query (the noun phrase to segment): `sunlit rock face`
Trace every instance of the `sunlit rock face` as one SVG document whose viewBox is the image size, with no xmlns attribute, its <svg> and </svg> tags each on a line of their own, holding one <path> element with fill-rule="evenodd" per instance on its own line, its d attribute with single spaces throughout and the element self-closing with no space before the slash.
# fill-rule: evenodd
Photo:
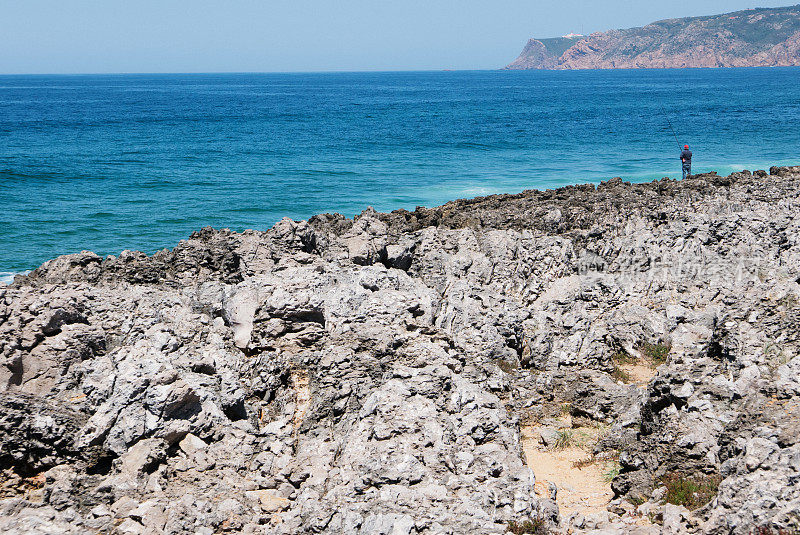
<svg viewBox="0 0 800 535">
<path fill-rule="evenodd" d="M 800 411 L 800 306 L 800 168 L 772 168 L 770 172 L 714 174 L 634 185 L 616 179 L 600 184 L 450 202 L 441 207 L 383 214 L 369 209 L 353 220 L 325 214 L 302 223 L 285 219 L 266 232 L 203 229 L 172 249 L 151 256 L 130 252 L 104 259 L 87 252 L 54 259 L 0 291 L 0 463 L 0 528 L 5 533 L 451 533 L 505 533 L 509 523 L 535 519 L 554 529 L 627 531 L 635 507 L 679 531 L 748 533 L 759 527 L 788 528 L 800 509 Z M 605 430 L 594 448 L 619 458 L 619 471 L 612 483 L 616 498 L 604 519 L 559 515 L 554 489 L 536 492 L 536 468 L 524 462 L 519 423 L 542 421 L 564 411 L 578 424 Z M 664 502 L 670 480 L 703 477 L 715 484 L 713 499 L 691 510 Z M 629 384 L 614 373 L 620 355 L 652 364 L 654 371 L 646 384 Z M 659 533 L 660 526 L 637 526 L 641 533 Z"/>
</svg>

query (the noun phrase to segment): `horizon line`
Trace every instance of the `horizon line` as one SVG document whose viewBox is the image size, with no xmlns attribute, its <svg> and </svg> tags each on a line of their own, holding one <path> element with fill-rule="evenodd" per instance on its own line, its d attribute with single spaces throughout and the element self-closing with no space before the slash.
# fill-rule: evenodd
<svg viewBox="0 0 800 535">
<path fill-rule="evenodd" d="M 448 68 L 422 69 L 398 69 L 394 70 L 380 69 L 346 70 L 308 70 L 286 71 L 239 71 L 235 70 L 205 71 L 119 71 L 97 72 L 57 72 L 53 73 L 41 72 L 28 72 L 0 73 L 0 76 L 71 76 L 132 75 L 177 75 L 210 74 L 341 74 L 364 73 L 401 73 L 424 72 L 487 72 L 507 70 L 503 67 L 491 68 L 454 69 Z"/>
<path fill-rule="evenodd" d="M 171 71 L 143 72 L 129 71 L 107 72 L 43 73 L 39 72 L 17 73 L 0 73 L 0 77 L 41 76 L 62 76 L 66 77 L 99 76 L 146 76 L 169 75 L 242 75 L 265 74 L 295 75 L 316 74 L 376 74 L 409 73 L 470 72 L 487 72 L 530 73 L 537 72 L 560 73 L 600 72 L 657 71 L 666 71 L 755 70 L 778 69 L 800 69 L 800 66 L 744 66 L 740 67 L 691 67 L 627 68 L 595 69 L 509 69 L 502 67 L 487 69 L 417 69 L 385 70 L 336 70 L 282 71 Z"/>
</svg>

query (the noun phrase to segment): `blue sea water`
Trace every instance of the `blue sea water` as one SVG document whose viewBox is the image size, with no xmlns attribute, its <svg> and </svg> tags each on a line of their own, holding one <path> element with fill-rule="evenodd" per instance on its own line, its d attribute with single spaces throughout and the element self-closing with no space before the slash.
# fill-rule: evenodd
<svg viewBox="0 0 800 535">
<path fill-rule="evenodd" d="M 681 176 L 678 150 L 664 113 L 671 119 L 680 140 L 693 146 L 696 172 L 715 170 L 720 173 L 800 162 L 800 69 L 796 68 L 761 69 L 550 72 L 522 71 L 285 74 L 0 76 L 0 278 L 32 268 L 57 255 L 87 249 L 106 255 L 133 248 L 149 252 L 171 246 L 203 226 L 267 229 L 285 215 L 299 220 L 324 211 L 352 216 L 370 205 L 379 210 L 437 205 L 456 198 L 598 181 L 616 176 L 635 181 Z"/>
</svg>

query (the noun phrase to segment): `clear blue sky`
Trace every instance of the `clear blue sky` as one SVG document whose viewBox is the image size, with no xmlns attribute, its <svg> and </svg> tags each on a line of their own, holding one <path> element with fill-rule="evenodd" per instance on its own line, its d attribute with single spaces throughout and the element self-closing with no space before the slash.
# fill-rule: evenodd
<svg viewBox="0 0 800 535">
<path fill-rule="evenodd" d="M 0 0 L 0 73 L 194 72 L 461 69 L 489 69 L 501 67 L 515 58 L 529 37 L 552 37 L 572 32 L 583 33 L 642 25 L 659 19 L 718 13 L 748 8 L 784 6 L 796 3 L 764 0 L 483 0 L 212 0 Z"/>
</svg>

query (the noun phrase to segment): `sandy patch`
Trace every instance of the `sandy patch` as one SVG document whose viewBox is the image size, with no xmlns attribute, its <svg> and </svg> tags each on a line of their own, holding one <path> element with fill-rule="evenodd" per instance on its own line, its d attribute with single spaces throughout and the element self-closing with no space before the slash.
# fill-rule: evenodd
<svg viewBox="0 0 800 535">
<path fill-rule="evenodd" d="M 630 383 L 639 386 L 646 386 L 652 378 L 656 375 L 656 370 L 653 366 L 643 363 L 635 363 L 633 364 L 623 364 L 619 366 L 627 375 L 630 379 Z"/>
<path fill-rule="evenodd" d="M 291 380 L 295 396 L 296 407 L 293 417 L 294 428 L 297 429 L 302 422 L 310 405 L 311 399 L 311 395 L 309 385 L 309 378 L 307 370 L 292 370 Z"/>
<path fill-rule="evenodd" d="M 550 497 L 549 483 L 554 483 L 557 488 L 557 501 L 562 517 L 566 518 L 573 512 L 580 511 L 583 515 L 599 512 L 604 512 L 613 495 L 606 473 L 614 466 L 614 461 L 600 461 L 578 468 L 574 463 L 590 458 L 590 454 L 581 445 L 586 446 L 588 441 L 575 440 L 578 444 L 562 449 L 547 450 L 539 442 L 538 433 L 532 425 L 522 428 L 523 448 L 529 465 L 536 477 L 535 492 L 542 497 Z"/>
</svg>

